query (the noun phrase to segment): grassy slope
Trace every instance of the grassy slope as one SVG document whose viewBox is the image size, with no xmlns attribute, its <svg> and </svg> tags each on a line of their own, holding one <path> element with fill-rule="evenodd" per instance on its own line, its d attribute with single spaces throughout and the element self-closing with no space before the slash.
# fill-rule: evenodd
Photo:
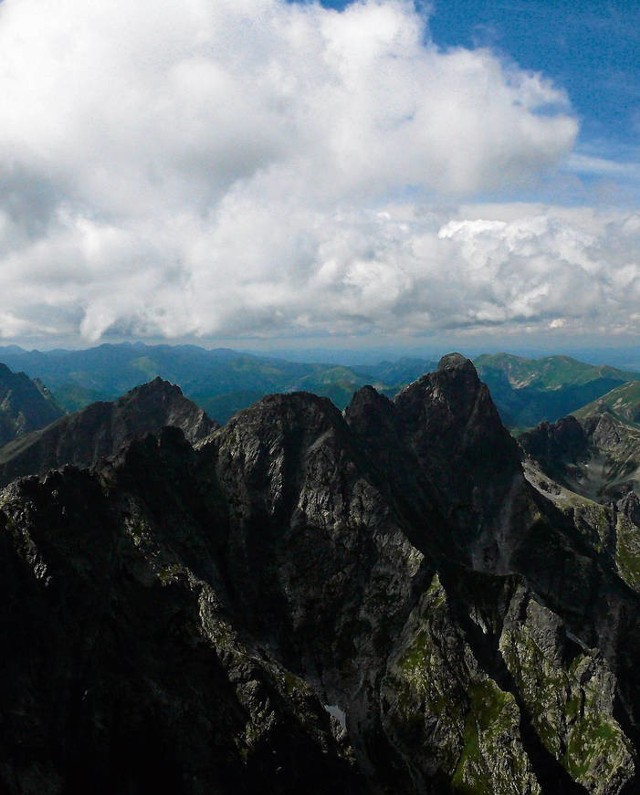
<svg viewBox="0 0 640 795">
<path fill-rule="evenodd" d="M 615 388 L 596 400 L 589 403 L 573 413 L 577 418 L 586 418 L 605 409 L 622 421 L 640 427 L 640 381 L 631 381 Z"/>
<path fill-rule="evenodd" d="M 553 421 L 576 411 L 625 383 L 636 378 L 638 374 L 603 365 L 592 365 L 564 356 L 552 356 L 539 359 L 527 359 L 507 354 L 482 355 L 474 360 L 480 376 L 488 385 L 505 423 L 510 427 L 525 428 L 534 426 L 543 420 Z"/>
</svg>

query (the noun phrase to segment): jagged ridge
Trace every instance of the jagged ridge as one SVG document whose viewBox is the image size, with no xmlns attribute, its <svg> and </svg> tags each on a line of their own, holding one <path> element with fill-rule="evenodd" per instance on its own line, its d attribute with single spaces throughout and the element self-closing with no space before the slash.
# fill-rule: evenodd
<svg viewBox="0 0 640 795">
<path fill-rule="evenodd" d="M 13 483 L 2 495 L 0 632 L 12 638 L 1 683 L 0 778 L 12 792 L 147 792 L 167 780 L 175 793 L 288 792 L 618 792 L 634 786 L 639 696 L 638 596 L 572 522 L 530 485 L 523 475 L 518 448 L 502 426 L 489 395 L 470 362 L 453 355 L 391 402 L 368 387 L 358 392 L 343 416 L 329 401 L 306 393 L 272 396 L 241 413 L 194 451 L 176 428 L 137 441 L 89 473 L 73 470 Z M 346 719 L 347 734 L 323 707 Z"/>
</svg>

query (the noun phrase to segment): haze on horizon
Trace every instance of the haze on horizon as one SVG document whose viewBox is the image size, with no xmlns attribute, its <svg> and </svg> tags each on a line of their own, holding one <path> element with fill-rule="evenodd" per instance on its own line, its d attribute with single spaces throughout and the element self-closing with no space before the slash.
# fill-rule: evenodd
<svg viewBox="0 0 640 795">
<path fill-rule="evenodd" d="M 280 0 L 174 0 L 98 3 L 60 0 L 54 8 L 43 0 L 1 0 L 0 10 L 0 344 L 81 346 L 124 339 L 254 347 L 373 348 L 536 347 L 630 345 L 640 327 L 639 187 L 640 73 L 637 50 L 640 14 L 621 3 L 439 0 L 431 4 L 379 0 L 321 5 Z"/>
</svg>

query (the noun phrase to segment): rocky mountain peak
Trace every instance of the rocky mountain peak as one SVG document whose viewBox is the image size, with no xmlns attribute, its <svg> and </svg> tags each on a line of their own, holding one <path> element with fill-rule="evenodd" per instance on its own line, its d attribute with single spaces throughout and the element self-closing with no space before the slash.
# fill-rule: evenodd
<svg viewBox="0 0 640 795">
<path fill-rule="evenodd" d="M 619 420 L 608 410 L 605 410 L 600 413 L 584 419 L 583 422 L 586 433 L 590 436 L 594 444 L 600 447 L 607 448 L 612 447 L 620 443 L 622 434 L 624 433 L 624 424 Z"/>
<path fill-rule="evenodd" d="M 545 422 L 540 423 L 537 427 L 520 435 L 519 442 L 523 449 L 542 466 L 545 472 L 551 476 L 560 476 L 562 467 L 569 463 L 574 464 L 588 454 L 589 440 L 581 423 L 574 417 L 570 415 L 553 423 Z"/>
<path fill-rule="evenodd" d="M 254 444 L 259 437 L 259 448 L 264 449 L 289 448 L 300 445 L 303 439 L 313 439 L 337 426 L 344 426 L 344 420 L 340 412 L 329 399 L 305 392 L 295 392 L 266 396 L 250 407 L 242 411 L 227 423 L 223 437 L 233 444 Z"/>
<path fill-rule="evenodd" d="M 476 419 L 490 422 L 492 431 L 503 426 L 487 389 L 481 382 L 473 363 L 458 353 L 452 353 L 442 358 L 436 371 L 425 375 L 405 388 L 395 399 L 396 405 L 401 414 L 407 414 L 413 424 L 420 417 L 422 422 L 426 422 L 434 433 L 455 426 L 465 426 Z"/>
<path fill-rule="evenodd" d="M 116 415 L 121 414 L 136 436 L 149 432 L 153 433 L 163 426 L 179 427 L 189 442 L 194 443 L 203 439 L 220 425 L 209 418 L 205 412 L 184 396 L 180 387 L 156 376 L 151 382 L 136 387 L 113 404 Z"/>
<path fill-rule="evenodd" d="M 148 382 L 135 387 L 127 394 L 131 397 L 135 396 L 160 394 L 171 395 L 183 395 L 182 391 L 180 387 L 156 375 L 156 377 Z"/>
<path fill-rule="evenodd" d="M 473 364 L 458 353 L 442 358 L 437 370 L 424 376 L 401 392 L 394 401 L 399 434 L 413 454 L 430 485 L 438 508 L 455 530 L 452 540 L 463 552 L 463 561 L 489 570 L 508 571 L 513 547 L 518 543 L 518 530 L 513 517 L 517 511 L 527 512 L 531 501 L 521 468 L 521 454 L 517 445 L 503 425 L 488 389 L 480 380 Z"/>
<path fill-rule="evenodd" d="M 420 459 L 438 481 L 438 472 L 445 460 L 459 462 L 465 478 L 470 470 L 476 470 L 479 477 L 483 472 L 493 478 L 501 471 L 512 471 L 518 468 L 519 454 L 515 443 L 502 424 L 488 389 L 479 379 L 473 364 L 457 353 L 443 358 L 436 372 L 430 373 L 407 387 L 394 400 L 400 420 Z"/>
<path fill-rule="evenodd" d="M 468 374 L 474 374 L 477 379 L 477 373 L 475 367 L 471 361 L 458 352 L 453 352 L 443 356 L 439 361 L 437 369 L 438 372 L 449 371 L 455 371 L 464 372 Z"/>
<path fill-rule="evenodd" d="M 379 393 L 371 385 L 360 388 L 354 395 L 349 405 L 345 410 L 345 417 L 350 426 L 360 433 L 367 434 L 379 432 L 382 427 L 394 422 L 395 414 L 395 408 L 393 402 Z"/>
<path fill-rule="evenodd" d="M 157 378 L 151 382 L 135 388 L 115 402 L 97 402 L 76 413 L 62 417 L 50 425 L 5 446 L 0 453 L 0 482 L 5 483 L 14 478 L 30 474 L 38 474 L 69 464 L 88 468 L 103 457 L 114 455 L 125 444 L 137 437 L 159 433 L 164 426 L 178 427 L 191 445 L 207 437 L 218 425 L 201 409 L 185 397 L 179 387 Z"/>
</svg>

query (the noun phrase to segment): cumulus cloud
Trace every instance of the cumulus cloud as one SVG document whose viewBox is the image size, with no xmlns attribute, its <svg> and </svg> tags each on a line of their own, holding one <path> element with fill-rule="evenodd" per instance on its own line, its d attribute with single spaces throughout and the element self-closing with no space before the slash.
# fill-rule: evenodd
<svg viewBox="0 0 640 795">
<path fill-rule="evenodd" d="M 570 154 L 578 128 L 564 93 L 537 74 L 526 73 L 486 49 L 440 51 L 428 40 L 428 20 L 409 3 L 398 0 L 362 0 L 339 13 L 314 3 L 299 5 L 277 0 L 115 0 L 109 3 L 77 0 L 5 0 L 0 5 L 0 319 L 0 336 L 7 339 L 79 333 L 93 342 L 106 333 L 173 337 L 312 332 L 339 333 L 416 333 L 437 328 L 523 322 L 557 323 L 560 318 L 595 314 L 615 302 L 613 289 L 623 282 L 633 293 L 636 265 L 629 249 L 617 242 L 612 272 L 604 265 L 613 237 L 606 224 L 595 237 L 550 214 L 507 221 L 452 217 L 422 208 L 528 183 Z M 392 203 L 405 196 L 401 211 Z"/>
</svg>

